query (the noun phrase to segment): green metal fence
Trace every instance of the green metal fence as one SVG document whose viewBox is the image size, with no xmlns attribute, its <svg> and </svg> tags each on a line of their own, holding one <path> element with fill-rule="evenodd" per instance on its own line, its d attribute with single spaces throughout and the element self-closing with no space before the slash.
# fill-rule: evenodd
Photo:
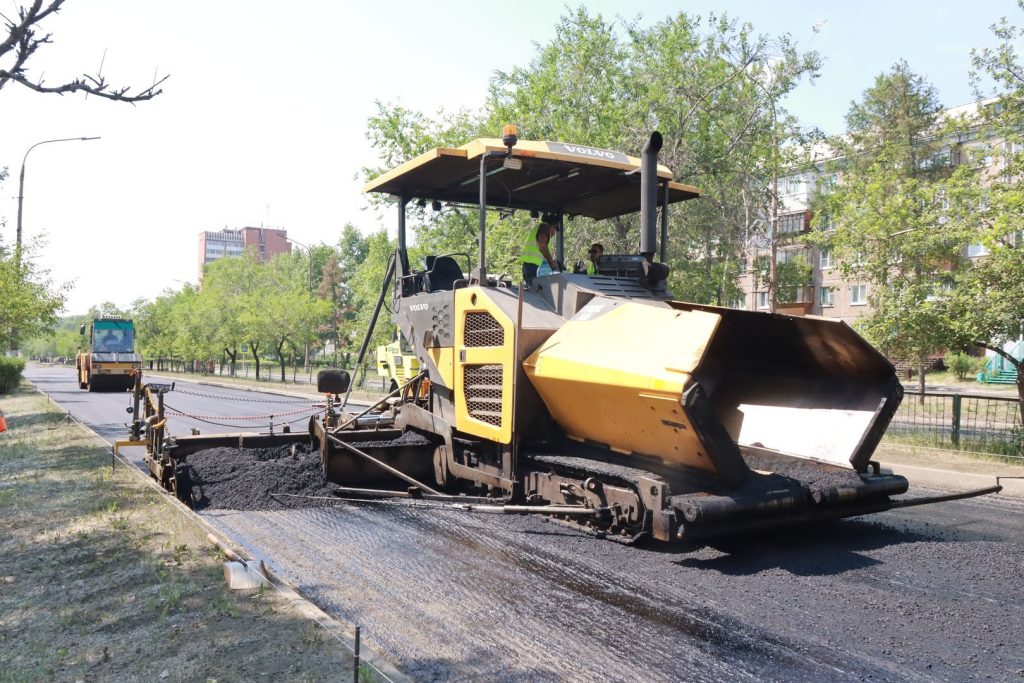
<svg viewBox="0 0 1024 683">
<path fill-rule="evenodd" d="M 920 392 L 907 392 L 887 431 L 887 439 L 900 443 L 977 452 L 1024 459 L 1024 428 L 1021 421 L 1020 405 L 1016 397 L 1002 397 L 947 393 L 925 393 L 922 399 Z"/>
</svg>

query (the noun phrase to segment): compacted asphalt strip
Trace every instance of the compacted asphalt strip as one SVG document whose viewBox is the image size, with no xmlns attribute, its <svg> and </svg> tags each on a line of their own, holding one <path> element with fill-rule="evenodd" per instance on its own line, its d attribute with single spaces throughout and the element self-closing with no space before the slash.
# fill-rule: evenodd
<svg viewBox="0 0 1024 683">
<path fill-rule="evenodd" d="M 629 547 L 591 537 L 561 525 L 527 517 L 489 517 L 396 504 L 330 503 L 320 507 L 265 511 L 205 510 L 202 516 L 262 560 L 328 613 L 360 624 L 406 673 L 418 680 L 590 681 L 855 680 L 1024 680 L 1024 587 L 1019 576 L 1024 563 L 1024 502 L 991 496 L 969 500 L 904 509 L 807 529 L 772 532 L 726 540 L 695 550 L 653 546 Z M 123 438 L 126 396 L 80 392 L 70 370 L 33 367 L 26 372 L 35 385 L 107 438 Z M 168 394 L 168 403 L 191 414 L 267 414 L 271 405 Z M 170 418 L 172 433 L 232 431 Z M 228 395 L 234 390 L 193 386 L 198 393 Z M 932 493 L 912 487 L 911 494 Z"/>
</svg>

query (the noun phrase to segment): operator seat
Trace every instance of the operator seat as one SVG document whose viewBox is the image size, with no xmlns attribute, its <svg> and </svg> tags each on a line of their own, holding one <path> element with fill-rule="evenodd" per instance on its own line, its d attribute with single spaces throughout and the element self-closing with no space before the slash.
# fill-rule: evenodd
<svg viewBox="0 0 1024 683">
<path fill-rule="evenodd" d="M 451 256 L 441 256 L 434 258 L 429 270 L 424 273 L 425 287 L 427 292 L 444 291 L 453 289 L 457 280 L 461 280 L 465 277 L 458 263 Z"/>
</svg>

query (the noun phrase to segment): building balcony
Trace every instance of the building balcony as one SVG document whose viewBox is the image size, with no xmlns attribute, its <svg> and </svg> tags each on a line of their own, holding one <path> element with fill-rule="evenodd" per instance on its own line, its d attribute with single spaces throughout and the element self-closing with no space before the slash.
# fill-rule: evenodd
<svg viewBox="0 0 1024 683">
<path fill-rule="evenodd" d="M 780 313 L 800 316 L 812 313 L 814 305 L 814 288 L 808 285 L 795 287 L 780 287 L 776 299 L 776 310 Z"/>
</svg>

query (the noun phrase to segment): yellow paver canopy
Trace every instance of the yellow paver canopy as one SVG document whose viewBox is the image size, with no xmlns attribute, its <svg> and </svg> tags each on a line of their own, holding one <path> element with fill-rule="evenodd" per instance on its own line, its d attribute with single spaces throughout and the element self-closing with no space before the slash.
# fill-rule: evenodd
<svg viewBox="0 0 1024 683">
<path fill-rule="evenodd" d="M 602 219 L 640 211 L 640 159 L 618 152 L 569 143 L 536 141 L 520 141 L 512 148 L 511 157 L 522 161 L 521 169 L 510 168 L 500 156 L 488 160 L 487 203 L 490 207 L 556 212 Z M 414 158 L 375 179 L 364 187 L 364 192 L 376 192 L 414 199 L 436 200 L 461 204 L 479 204 L 480 156 L 487 152 L 503 152 L 507 149 L 501 139 L 479 139 L 457 148 L 437 148 Z M 699 197 L 698 188 L 672 181 L 672 171 L 659 164 L 657 173 L 662 186 L 667 185 L 669 203 Z M 659 189 L 659 204 L 664 190 Z"/>
</svg>

